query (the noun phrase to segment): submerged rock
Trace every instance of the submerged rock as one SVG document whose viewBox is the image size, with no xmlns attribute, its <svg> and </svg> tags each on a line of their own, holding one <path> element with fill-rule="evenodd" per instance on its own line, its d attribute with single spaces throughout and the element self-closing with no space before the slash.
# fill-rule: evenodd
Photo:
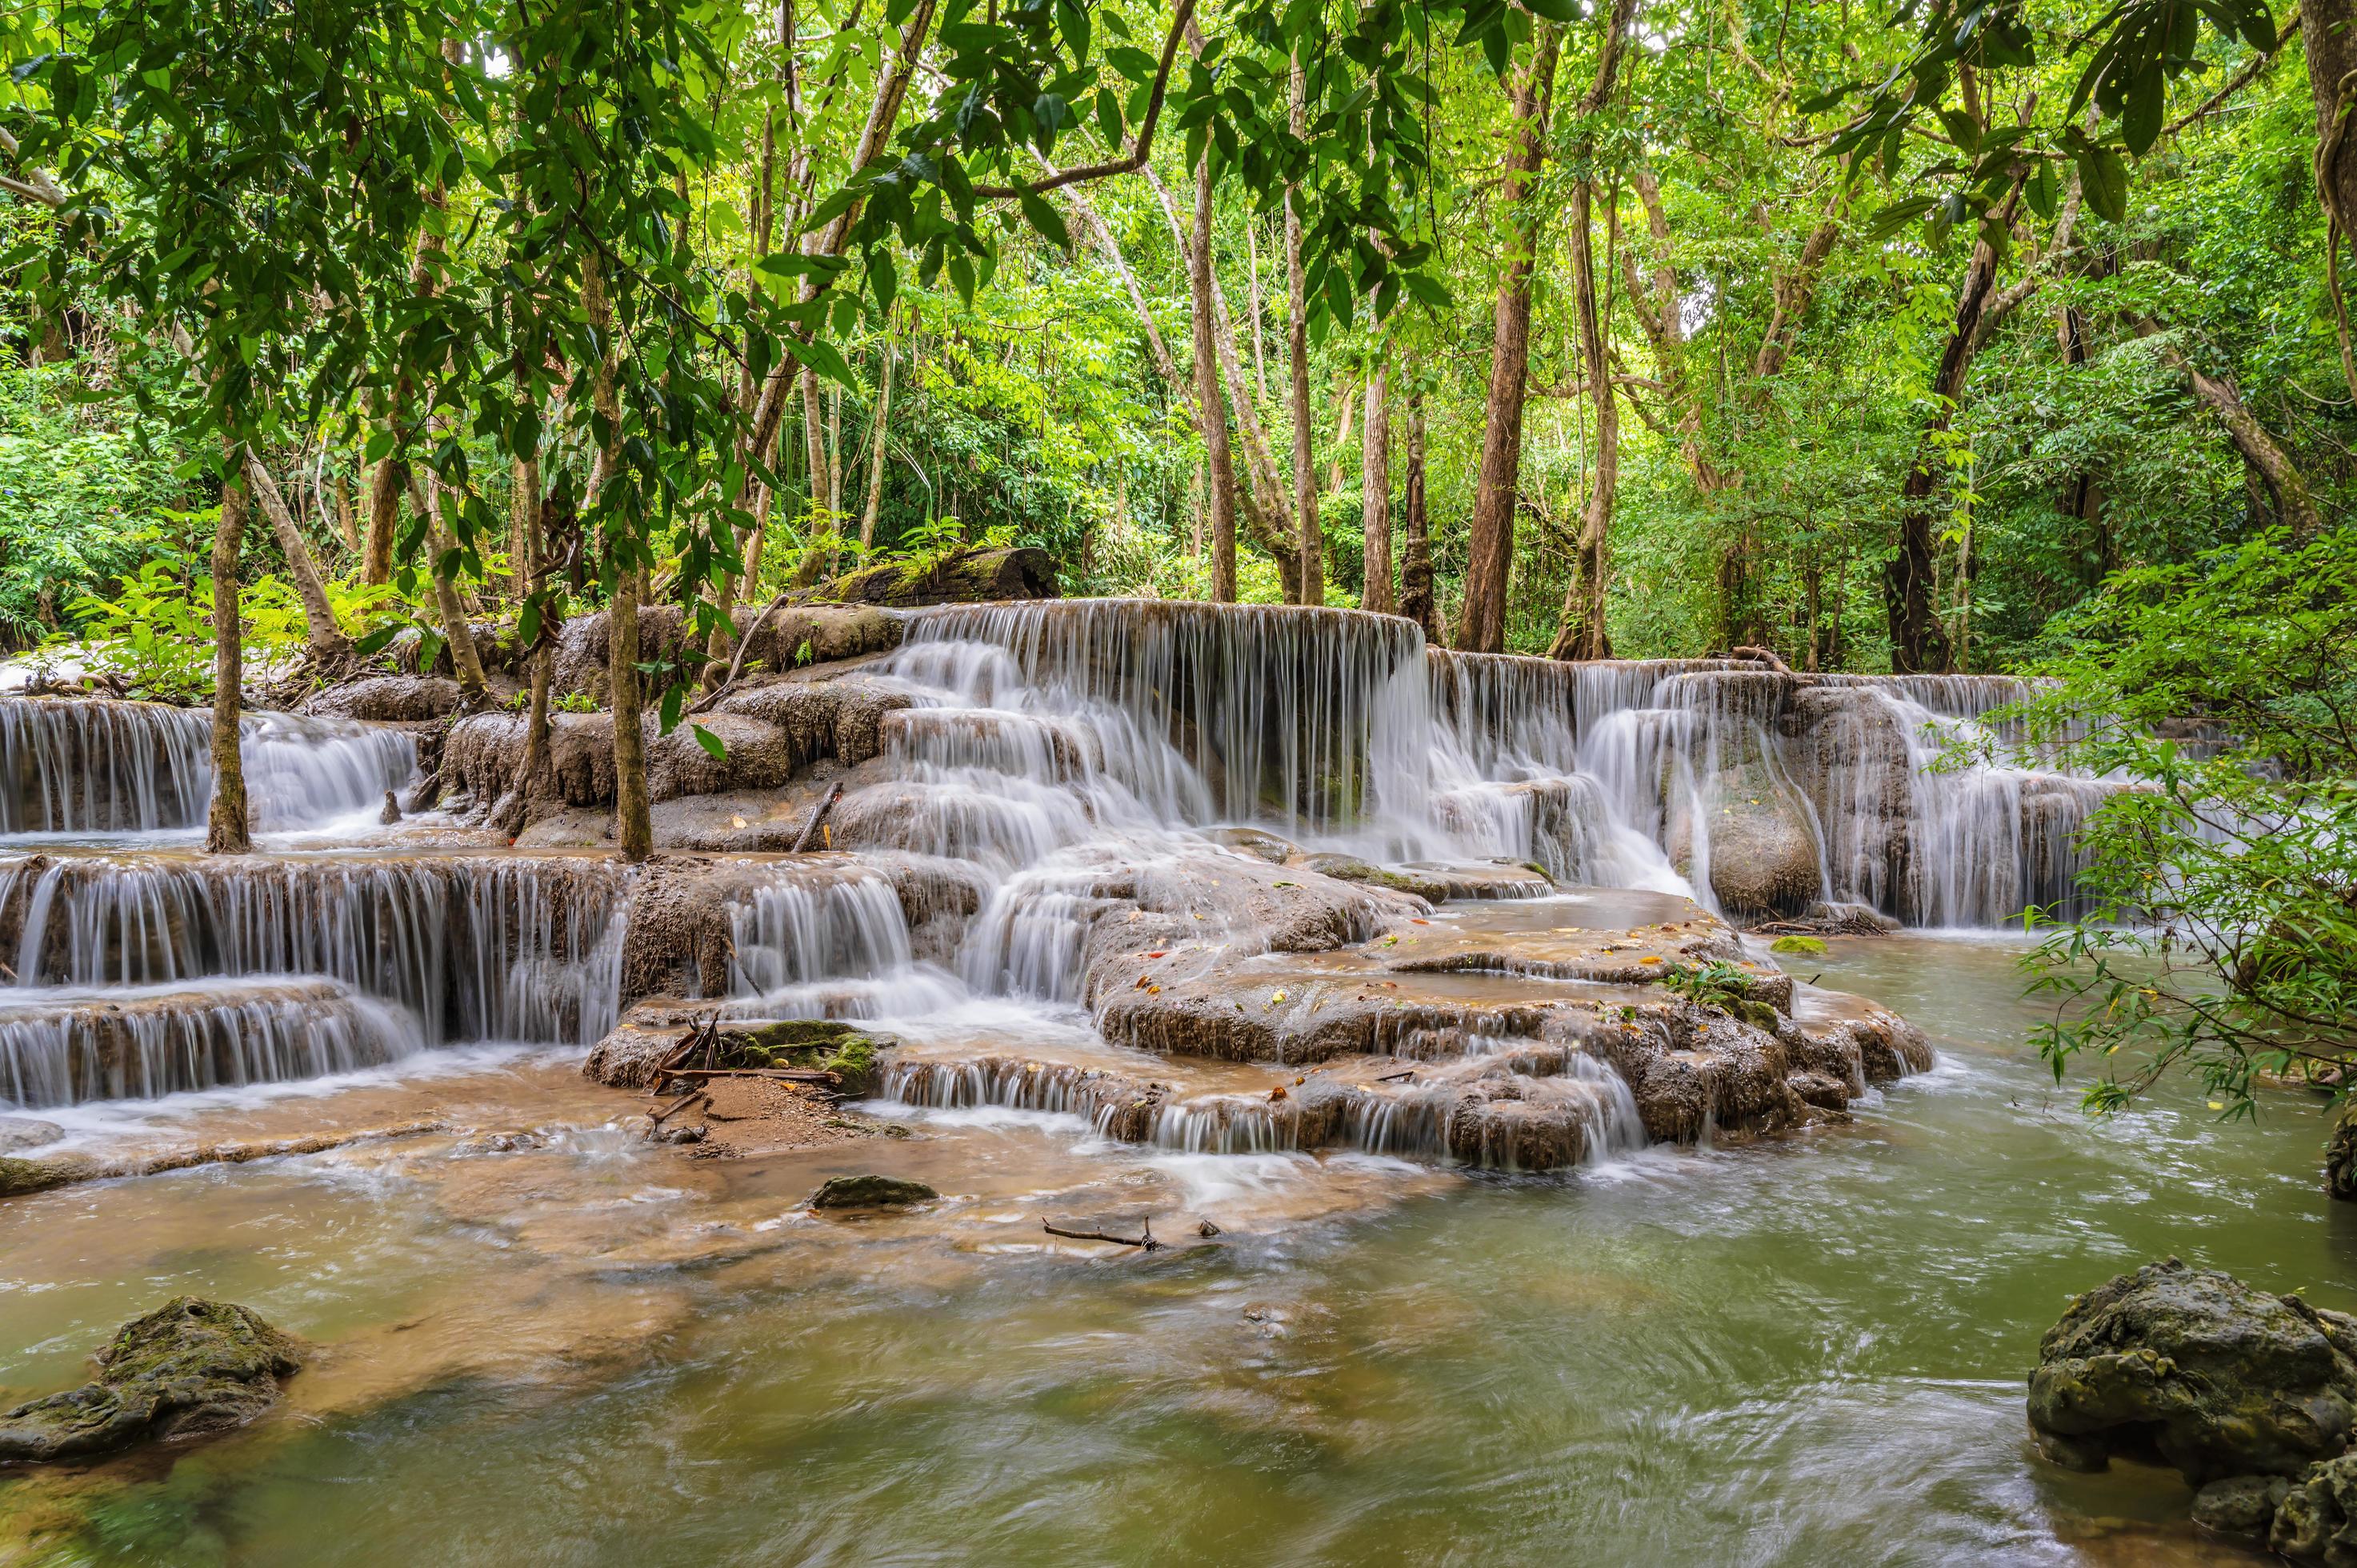
<svg viewBox="0 0 2357 1568">
<path fill-rule="evenodd" d="M 243 1306 L 182 1296 L 121 1328 L 99 1357 L 99 1378 L 78 1388 L 28 1402 L 0 1414 L 0 1462 L 44 1462 L 100 1455 L 143 1441 L 196 1434 L 241 1425 L 270 1407 L 278 1399 L 278 1380 L 301 1366 L 296 1342 Z"/>
<path fill-rule="evenodd" d="M 23 1117 L 0 1117 L 0 1154 L 41 1146 L 56 1141 L 64 1135 L 62 1128 L 56 1123 Z"/>
<path fill-rule="evenodd" d="M 2285 1486 L 2280 1480 L 2274 1483 L 2266 1496 L 2278 1498 L 2267 1538 L 2271 1550 L 2298 1563 L 2324 1564 L 2326 1568 L 2357 1568 L 2357 1455 L 2346 1455 L 2311 1466 L 2303 1477 L 2276 1495 L 2272 1487 Z"/>
<path fill-rule="evenodd" d="M 2153 1450 L 2196 1484 L 2250 1475 L 2299 1476 L 2310 1463 L 2341 1454 L 2357 1424 L 2357 1319 L 2311 1306 L 2298 1297 L 2261 1292 L 2220 1271 L 2193 1269 L 2173 1258 L 2121 1275 L 2077 1300 L 2041 1342 L 2040 1365 L 2030 1379 L 2029 1411 L 2033 1435 L 2048 1458 L 2074 1468 L 2104 1469 L 2115 1452 Z"/>
<path fill-rule="evenodd" d="M 2253 1541 L 2266 1541 L 2276 1510 L 2293 1484 L 2281 1477 L 2245 1476 L 2213 1482 L 2202 1487 L 2193 1500 L 2191 1514 L 2196 1524 L 2215 1533 Z"/>
<path fill-rule="evenodd" d="M 871 1174 L 830 1177 L 811 1196 L 807 1206 L 814 1209 L 845 1209 L 872 1208 L 906 1207 L 935 1199 L 941 1195 L 932 1187 L 918 1181 Z"/>
</svg>

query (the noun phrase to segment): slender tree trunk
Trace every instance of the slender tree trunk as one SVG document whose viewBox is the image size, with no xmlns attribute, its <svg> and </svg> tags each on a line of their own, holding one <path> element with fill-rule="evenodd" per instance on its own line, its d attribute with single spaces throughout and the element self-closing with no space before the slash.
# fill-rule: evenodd
<svg viewBox="0 0 2357 1568">
<path fill-rule="evenodd" d="M 337 625 L 322 574 L 276 484 L 256 455 L 248 449 L 245 472 L 251 495 L 258 498 L 285 559 L 304 610 L 308 647 L 314 658 L 324 662 L 338 660 L 350 652 L 352 644 Z"/>
<path fill-rule="evenodd" d="M 223 485 L 211 560 L 215 656 L 213 714 L 210 745 L 214 786 L 208 816 L 207 852 L 241 854 L 251 851 L 248 801 L 242 764 L 241 737 L 242 660 L 239 570 L 249 497 L 237 442 L 224 437 Z"/>
<path fill-rule="evenodd" d="M 1235 479 L 1223 405 L 1211 298 L 1211 226 L 1213 189 L 1206 156 L 1197 171 L 1197 194 L 1190 269 L 1197 395 L 1202 413 L 1201 428 L 1210 471 L 1209 493 L 1213 562 L 1211 596 L 1217 602 L 1232 603 L 1238 596 L 1235 548 Z"/>
<path fill-rule="evenodd" d="M 1363 581 L 1361 607 L 1381 613 L 1396 613 L 1397 601 L 1394 589 L 1389 469 L 1389 421 L 1387 368 L 1381 356 L 1371 366 L 1365 395 L 1362 443 Z"/>
<path fill-rule="evenodd" d="M 1306 274 L 1302 256 L 1302 232 L 1295 187 L 1287 186 L 1284 213 L 1288 304 L 1287 343 L 1292 416 L 1293 475 L 1296 505 L 1297 575 L 1302 603 L 1319 607 L 1325 603 L 1322 538 L 1314 462 L 1307 335 Z M 1291 125 L 1294 135 L 1302 135 L 1306 124 L 1305 72 L 1297 53 L 1291 67 Z"/>
<path fill-rule="evenodd" d="M 884 360 L 879 392 L 875 413 L 870 467 L 859 535 L 863 553 L 873 548 L 875 532 L 879 515 L 887 455 L 887 436 L 895 357 L 894 346 L 888 333 L 884 348 Z"/>
<path fill-rule="evenodd" d="M 1258 399 L 1265 403 L 1268 397 L 1264 323 L 1264 301 L 1257 256 L 1258 215 L 1249 215 L 1245 225 L 1248 269 L 1248 302 L 1252 321 L 1252 342 L 1255 385 Z"/>
<path fill-rule="evenodd" d="M 390 583 L 398 527 L 400 494 L 405 486 L 405 467 L 399 445 L 370 469 L 368 509 L 361 564 L 361 579 L 365 585 L 381 585 Z M 409 390 L 407 375 L 397 375 L 392 393 L 378 396 L 387 427 L 398 434 L 399 410 L 405 406 Z"/>
<path fill-rule="evenodd" d="M 438 472 L 429 468 L 425 474 L 425 496 L 427 522 L 427 549 L 438 618 L 452 658 L 453 669 L 468 706 L 479 705 L 488 696 L 488 681 L 456 577 L 445 569 L 457 547 L 444 513 L 450 495 Z"/>
<path fill-rule="evenodd" d="M 640 652 L 639 611 L 645 585 L 636 542 L 625 539 L 619 549 L 614 567 L 614 590 L 608 616 L 608 660 L 616 785 L 616 838 L 619 854 L 627 862 L 643 862 L 652 852 L 652 837 L 643 728 L 643 705 L 637 666 Z M 614 385 L 614 364 L 610 350 L 600 360 L 593 389 L 594 405 L 614 436 L 596 458 L 587 500 L 594 508 L 619 467 L 621 416 Z M 602 343 L 609 340 L 612 315 L 599 260 L 593 255 L 583 263 L 582 295 L 585 314 Z"/>
<path fill-rule="evenodd" d="M 1286 602 L 1298 602 L 1298 569 L 1293 548 L 1293 526 L 1275 461 L 1260 422 L 1237 346 L 1236 329 L 1214 266 L 1211 271 L 1210 295 L 1215 350 L 1235 425 L 1232 444 L 1242 448 L 1243 468 L 1250 482 L 1239 483 L 1236 501 L 1239 517 L 1253 539 L 1277 562 Z M 1160 180 L 1149 169 L 1146 171 L 1180 252 L 1192 257 L 1191 225 L 1181 225 L 1177 206 Z"/>
<path fill-rule="evenodd" d="M 552 660 L 550 650 L 544 643 L 536 643 L 530 657 L 530 703 L 523 764 L 515 787 L 527 800 L 533 795 L 550 763 L 549 703 Z M 520 459 L 514 464 L 515 522 L 522 537 L 527 596 L 537 600 L 546 588 L 545 540 L 542 519 L 541 470 L 538 459 Z"/>
<path fill-rule="evenodd" d="M 1501 236 L 1507 254 L 1495 301 L 1482 452 L 1469 535 L 1468 563 L 1456 642 L 1460 649 L 1488 652 L 1501 651 L 1519 487 L 1522 425 L 1527 377 L 1533 281 L 1541 216 L 1533 195 L 1544 159 L 1562 34 L 1558 27 L 1542 22 L 1535 29 L 1532 60 L 1516 75 L 1512 87 L 1512 128 L 1498 199 Z"/>
<path fill-rule="evenodd" d="M 1406 465 L 1404 478 L 1401 591 L 1398 613 L 1416 622 L 1433 644 L 1441 643 L 1443 625 L 1435 599 L 1433 569 L 1429 547 L 1425 456 L 1425 425 L 1421 389 L 1412 386 L 1406 403 Z"/>
<path fill-rule="evenodd" d="M 1606 325 L 1599 307 L 1591 232 L 1592 181 L 1582 180 L 1573 188 L 1570 219 L 1575 301 L 1583 366 L 1595 422 L 1595 463 L 1561 620 L 1549 657 L 1569 660 L 1604 659 L 1612 657 L 1606 614 L 1609 568 L 1609 537 L 1616 502 L 1620 448 L 1617 400 L 1608 350 Z M 1607 203 L 1608 249 L 1618 249 L 1617 195 Z"/>
</svg>

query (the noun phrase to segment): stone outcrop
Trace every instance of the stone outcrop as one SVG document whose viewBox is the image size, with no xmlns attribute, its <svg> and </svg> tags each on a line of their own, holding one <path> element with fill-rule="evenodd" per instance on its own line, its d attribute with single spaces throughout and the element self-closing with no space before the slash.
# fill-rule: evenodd
<svg viewBox="0 0 2357 1568">
<path fill-rule="evenodd" d="M 2262 1293 L 2219 1271 L 2193 1269 L 2172 1258 L 2115 1278 L 2079 1299 L 2041 1341 L 2039 1368 L 2030 1380 L 2029 1415 L 2033 1433 L 2049 1458 L 2074 1467 L 2103 1468 L 2115 1450 L 2147 1444 L 2195 1484 L 2245 1474 L 2298 1475 L 2309 1463 L 2341 1453 L 2357 1427 L 2357 1319 L 2311 1307 L 2298 1297 Z"/>
<path fill-rule="evenodd" d="M 825 582 L 812 591 L 813 598 L 899 607 L 997 601 L 1052 598 L 1058 596 L 1053 560 L 1045 550 L 1029 547 L 959 551 L 931 561 L 884 562 Z"/>
<path fill-rule="evenodd" d="M 463 697 L 454 678 L 406 674 L 371 675 L 322 689 L 303 703 L 302 713 L 373 722 L 419 723 L 446 718 L 457 711 Z"/>
<path fill-rule="evenodd" d="M 2172 1257 L 2119 1276 L 2077 1300 L 2041 1341 L 2040 1365 L 2031 1377 L 2029 1408 L 2032 1435 L 2048 1459 L 2076 1468 L 2103 1469 L 2115 1453 L 2155 1457 L 2178 1468 L 2197 1488 L 2192 1516 L 2205 1530 L 2266 1545 L 2296 1563 L 2357 1568 L 2357 1455 L 2348 1452 L 2357 1433 L 2357 1318 L 2256 1289 L 2222 1272 L 2192 1268 Z"/>
<path fill-rule="evenodd" d="M 753 630 L 740 675 L 783 672 L 867 658 L 898 647 L 903 629 L 899 618 L 871 605 L 811 603 L 784 607 L 773 611 Z M 559 634 L 552 669 L 552 690 L 587 698 L 601 708 L 608 699 L 608 611 L 570 618 Z M 676 605 L 642 606 L 640 623 L 640 658 L 692 671 L 702 668 L 705 650 Z M 750 627 L 762 607 L 738 607 L 737 624 Z"/>
<path fill-rule="evenodd" d="M 81 1387 L 21 1404 L 0 1415 L 0 1462 L 44 1462 L 95 1456 L 145 1441 L 219 1431 L 244 1423 L 268 1409 L 278 1398 L 278 1380 L 297 1370 L 301 1360 L 296 1342 L 243 1306 L 182 1296 L 123 1327 L 98 1355 L 99 1376 Z"/>
</svg>

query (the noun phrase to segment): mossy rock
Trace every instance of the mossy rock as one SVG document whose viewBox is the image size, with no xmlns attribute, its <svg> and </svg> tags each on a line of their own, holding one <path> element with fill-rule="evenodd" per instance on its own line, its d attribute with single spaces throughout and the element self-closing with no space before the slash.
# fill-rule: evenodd
<svg viewBox="0 0 2357 1568">
<path fill-rule="evenodd" d="M 863 1174 L 829 1178 L 810 1197 L 809 1208 L 820 1210 L 907 1207 L 932 1200 L 940 1196 L 936 1190 L 920 1182 L 873 1174 Z"/>
<path fill-rule="evenodd" d="M 873 1088 L 880 1060 L 881 1042 L 848 1024 L 832 1020 L 780 1020 L 722 1025 L 719 1034 L 719 1065 L 726 1068 L 815 1069 L 837 1074 L 845 1095 L 861 1096 Z"/>
<path fill-rule="evenodd" d="M 1779 937 L 1770 945 L 1770 951 L 1779 954 L 1821 955 L 1828 951 L 1824 940 L 1812 936 L 1794 934 Z"/>
<path fill-rule="evenodd" d="M 2343 1454 L 2357 1433 L 2357 1319 L 2310 1305 L 2297 1295 L 2266 1294 L 2219 1271 L 2193 1269 L 2173 1258 L 2119 1276 L 2077 1300 L 2043 1339 L 2029 1388 L 2029 1414 L 2033 1435 L 2048 1457 L 2070 1467 L 2101 1470 L 2115 1452 L 2157 1452 L 2195 1486 L 2244 1475 L 2299 1477 L 2312 1462 Z"/>
<path fill-rule="evenodd" d="M 63 1162 L 51 1159 L 31 1159 L 0 1156 L 0 1198 L 31 1195 L 70 1184 L 81 1177 L 79 1170 Z"/>
<path fill-rule="evenodd" d="M 107 1453 L 143 1441 L 222 1430 L 246 1423 L 271 1406 L 278 1397 L 278 1380 L 300 1368 L 297 1343 L 243 1306 L 183 1295 L 121 1328 L 99 1356 L 100 1376 L 77 1389 L 49 1395 L 0 1413 L 0 1463 L 56 1461 Z"/>
</svg>

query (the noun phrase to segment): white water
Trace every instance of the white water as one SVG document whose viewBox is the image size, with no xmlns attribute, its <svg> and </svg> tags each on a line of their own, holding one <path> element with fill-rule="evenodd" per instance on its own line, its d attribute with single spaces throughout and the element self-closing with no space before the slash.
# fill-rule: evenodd
<svg viewBox="0 0 2357 1568">
<path fill-rule="evenodd" d="M 890 782 L 846 800 L 866 845 L 980 887 L 974 917 L 919 941 L 907 867 L 758 868 L 728 907 L 727 1007 L 743 1015 L 946 1021 L 1017 1003 L 1036 1016 L 1078 1016 L 1098 922 L 1143 900 L 1202 922 L 1203 950 L 1239 956 L 1265 939 L 1232 920 L 1218 867 L 1239 864 L 1215 835 L 1250 827 L 1299 848 L 1398 864 L 1535 863 L 1558 881 L 1714 897 L 1715 840 L 1736 796 L 1772 795 L 1805 827 L 1817 901 L 1859 903 L 1922 924 L 1993 925 L 2068 886 L 2070 832 L 2104 787 L 2029 767 L 1934 770 L 1941 741 L 2021 692 L 2012 683 L 1966 678 L 1795 682 L 1726 660 L 1587 664 L 1429 651 L 1408 622 L 1340 610 L 1083 601 L 921 611 L 877 673 L 916 696 L 882 724 Z M 344 1072 L 458 1042 L 591 1043 L 619 1015 L 629 874 L 601 860 L 515 855 L 274 854 L 232 863 L 130 852 L 59 854 L 0 869 L 0 905 L 18 918 L 11 990 L 0 992 L 0 1096 L 19 1106 L 162 1094 Z M 0 699 L 0 835 L 34 848 L 64 834 L 114 843 L 195 827 L 210 788 L 206 714 L 149 703 Z M 259 823 L 350 833 L 415 767 L 411 737 L 381 726 L 264 714 L 247 720 L 242 746 Z M 1453 1088 L 1345 1106 L 1319 1144 L 1514 1165 L 1513 1148 L 1455 1149 L 1445 1120 Z M 1237 1153 L 1296 1147 L 1297 1114 L 1215 1094 L 1157 1103 L 1146 1140 L 1179 1152 Z M 1516 1092 L 1579 1105 L 1587 1158 L 1626 1145 L 1633 1121 L 1625 1086 L 1571 1066 Z M 1060 1111 L 1037 1080 L 905 1087 L 939 1103 Z M 126 1020 L 100 1025 L 89 1007 L 105 988 L 123 988 Z"/>
</svg>

